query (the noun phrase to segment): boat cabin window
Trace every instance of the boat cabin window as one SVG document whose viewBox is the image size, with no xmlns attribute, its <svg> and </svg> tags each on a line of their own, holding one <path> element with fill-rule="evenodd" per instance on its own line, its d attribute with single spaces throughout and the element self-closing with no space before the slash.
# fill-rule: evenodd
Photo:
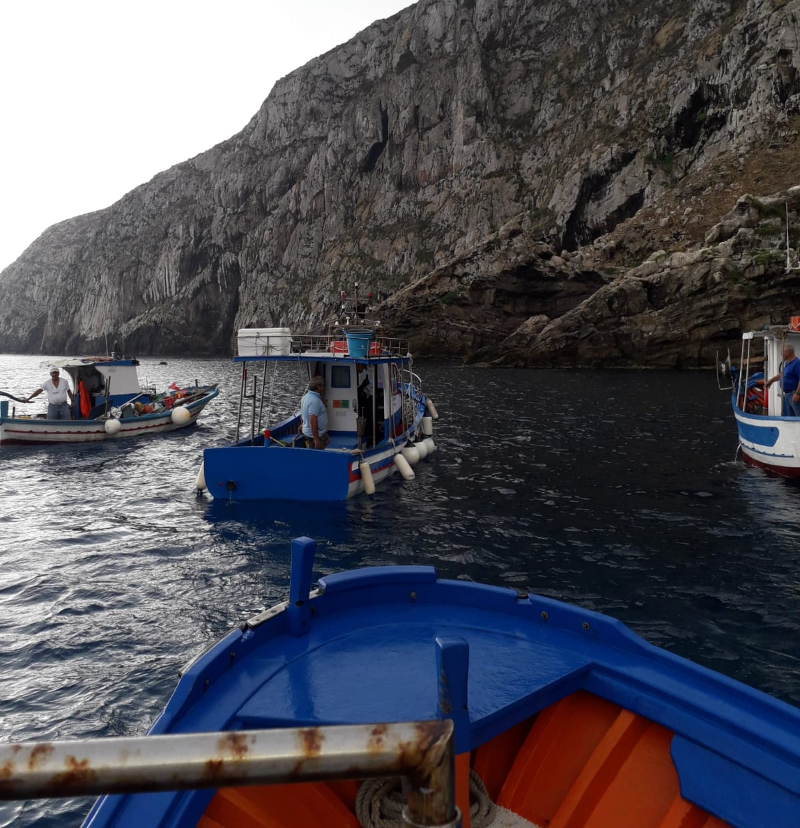
<svg viewBox="0 0 800 828">
<path fill-rule="evenodd" d="M 330 369 L 330 386 L 333 388 L 351 388 L 351 369 L 349 365 L 339 366 L 333 365 Z"/>
</svg>

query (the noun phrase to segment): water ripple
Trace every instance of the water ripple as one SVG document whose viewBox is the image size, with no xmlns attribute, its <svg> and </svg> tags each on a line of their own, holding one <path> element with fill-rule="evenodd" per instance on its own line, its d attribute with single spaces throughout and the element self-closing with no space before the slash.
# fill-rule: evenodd
<svg viewBox="0 0 800 828">
<path fill-rule="evenodd" d="M 473 371 L 431 362 L 417 366 L 442 416 L 436 425 L 437 454 L 421 462 L 412 484 L 393 478 L 373 496 L 338 505 L 243 504 L 195 498 L 193 487 L 204 447 L 228 442 L 235 432 L 239 379 L 229 360 L 169 360 L 167 367 L 145 360 L 140 372 L 159 387 L 189 379 L 219 382 L 223 391 L 194 428 L 154 440 L 109 442 L 102 445 L 0 449 L 5 485 L 0 495 L 3 566 L 0 571 L 1 738 L 10 740 L 143 734 L 167 700 L 183 663 L 243 620 L 285 597 L 289 578 L 289 541 L 300 534 L 317 538 L 316 577 L 359 565 L 433 564 L 444 577 L 488 582 L 540 593 L 614 615 L 652 642 L 800 705 L 800 566 L 796 552 L 800 535 L 800 487 L 731 461 L 737 440 L 727 401 L 708 373 L 529 371 Z M 91 803 L 85 799 L 0 806 L 0 825 L 77 826 Z M 30 393 L 42 379 L 41 357 L 0 356 L 6 392 Z M 301 387 L 295 376 L 276 387 L 277 408 L 284 415 L 295 407 Z"/>
</svg>

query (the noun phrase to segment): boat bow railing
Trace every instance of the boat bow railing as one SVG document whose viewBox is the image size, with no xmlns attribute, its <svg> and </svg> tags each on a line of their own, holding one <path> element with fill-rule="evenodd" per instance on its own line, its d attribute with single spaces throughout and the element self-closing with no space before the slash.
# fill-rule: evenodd
<svg viewBox="0 0 800 828">
<path fill-rule="evenodd" d="M 155 792 L 324 780 L 403 776 L 406 801 L 402 819 L 405 825 L 429 828 L 461 828 L 461 816 L 455 804 L 455 778 L 454 725 L 451 719 L 400 723 L 334 726 L 41 742 L 9 743 L 0 745 L 0 800 L 9 800 Z"/>
</svg>

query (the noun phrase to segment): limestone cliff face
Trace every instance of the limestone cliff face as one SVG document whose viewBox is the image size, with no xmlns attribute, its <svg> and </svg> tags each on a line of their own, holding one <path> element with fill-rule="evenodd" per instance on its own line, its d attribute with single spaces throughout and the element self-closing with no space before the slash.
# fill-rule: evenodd
<svg viewBox="0 0 800 828">
<path fill-rule="evenodd" d="M 643 264 L 622 274 L 576 307 L 557 318 L 542 318 L 534 329 L 523 323 L 499 348 L 490 346 L 472 355 L 472 360 L 497 365 L 556 365 L 678 367 L 710 367 L 727 346 L 736 355 L 742 330 L 760 329 L 769 323 L 787 323 L 791 315 L 797 315 L 800 296 L 800 262 L 791 247 L 787 263 L 784 220 L 787 210 L 790 220 L 790 243 L 800 241 L 800 185 L 762 200 L 745 194 L 732 209 L 706 236 L 706 246 L 687 252 L 657 252 Z"/>
<path fill-rule="evenodd" d="M 290 325 L 298 330 L 321 326 L 333 317 L 338 290 L 357 280 L 382 294 L 403 290 L 386 314 L 427 348 L 481 349 L 520 330 L 535 339 L 554 320 L 569 314 L 654 249 L 643 233 L 619 242 L 616 262 L 603 242 L 642 215 L 649 215 L 721 157 L 744 164 L 776 142 L 790 144 L 800 101 L 800 0 L 422 0 L 280 80 L 243 132 L 135 189 L 110 208 L 51 227 L 0 275 L 0 349 L 73 352 L 99 347 L 106 333 L 136 353 L 228 353 L 237 327 Z M 457 277 L 470 282 L 466 291 L 452 283 L 449 300 L 426 308 L 424 291 Z M 731 205 L 718 204 L 718 211 L 667 240 L 685 247 Z M 643 230 L 671 228 L 671 214 L 646 223 Z M 396 313 L 417 301 L 416 324 Z M 542 361 L 526 343 L 519 361 Z"/>
</svg>

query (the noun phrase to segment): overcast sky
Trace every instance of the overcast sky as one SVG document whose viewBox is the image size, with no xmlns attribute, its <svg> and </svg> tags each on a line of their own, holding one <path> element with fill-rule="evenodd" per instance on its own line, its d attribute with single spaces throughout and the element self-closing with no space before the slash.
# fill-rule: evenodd
<svg viewBox="0 0 800 828">
<path fill-rule="evenodd" d="M 0 271 L 14 261 L 48 226 L 65 219 L 109 206 L 130 190 L 162 171 L 207 149 L 241 130 L 258 109 L 277 80 L 308 61 L 345 41 L 377 19 L 388 17 L 412 4 L 411 0 L 218 0 L 0 0 L 0 159 L 3 188 L 0 203 Z"/>
</svg>

